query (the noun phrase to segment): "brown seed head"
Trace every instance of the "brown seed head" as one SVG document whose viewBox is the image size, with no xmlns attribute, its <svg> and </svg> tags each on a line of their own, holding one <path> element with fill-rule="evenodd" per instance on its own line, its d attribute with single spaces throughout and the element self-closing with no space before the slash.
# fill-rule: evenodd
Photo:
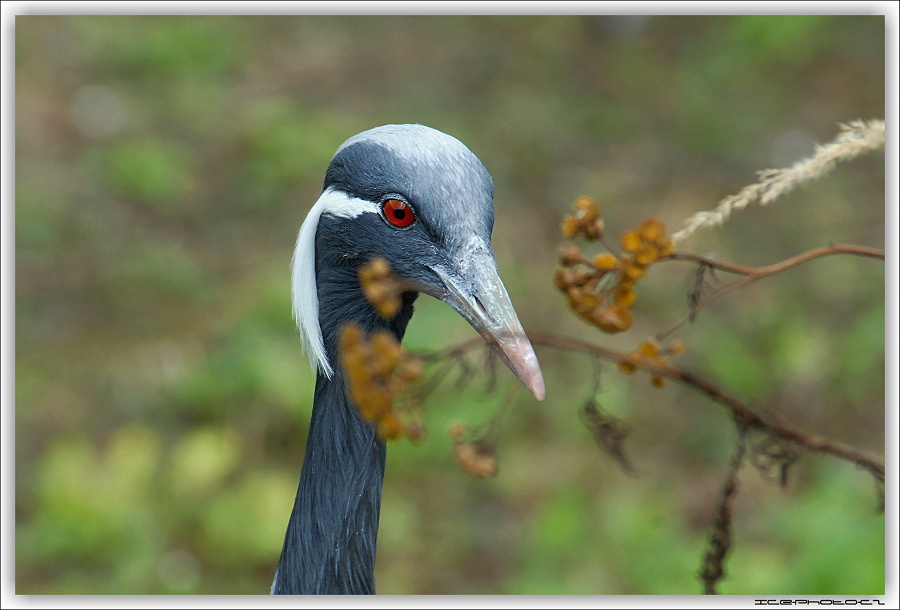
<svg viewBox="0 0 900 610">
<path fill-rule="evenodd" d="M 498 466 L 496 458 L 493 451 L 490 447 L 470 442 L 461 442 L 455 445 L 455 455 L 459 463 L 463 469 L 469 476 L 476 477 L 487 478 L 495 476 L 498 470 Z"/>
<path fill-rule="evenodd" d="M 579 248 L 574 243 L 566 242 L 560 248 L 558 254 L 558 259 L 561 265 L 565 267 L 571 267 L 583 262 L 583 257 Z"/>
</svg>

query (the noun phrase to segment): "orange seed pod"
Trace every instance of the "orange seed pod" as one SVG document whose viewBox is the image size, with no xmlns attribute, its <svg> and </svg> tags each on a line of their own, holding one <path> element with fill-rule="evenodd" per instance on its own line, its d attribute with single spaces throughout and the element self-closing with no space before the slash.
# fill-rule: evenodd
<svg viewBox="0 0 900 610">
<path fill-rule="evenodd" d="M 623 233 L 620 239 L 620 244 L 625 251 L 630 252 L 635 252 L 641 247 L 641 239 L 639 234 L 635 230 L 630 230 Z"/>
</svg>

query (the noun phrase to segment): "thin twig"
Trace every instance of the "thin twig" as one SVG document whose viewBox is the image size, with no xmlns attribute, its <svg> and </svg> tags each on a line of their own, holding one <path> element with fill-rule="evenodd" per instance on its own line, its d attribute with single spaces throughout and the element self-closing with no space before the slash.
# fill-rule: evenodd
<svg viewBox="0 0 900 610">
<path fill-rule="evenodd" d="M 726 263 L 710 258 L 690 253 L 677 252 L 664 257 L 660 257 L 657 261 L 675 260 L 699 262 L 723 271 L 743 275 L 758 275 L 762 277 L 783 271 L 820 257 L 836 254 L 845 254 L 885 260 L 885 254 L 883 250 L 863 246 L 830 244 L 830 245 L 811 249 L 773 264 L 757 267 L 746 266 Z"/>
<path fill-rule="evenodd" d="M 704 592 L 708 595 L 717 594 L 716 585 L 725 575 L 724 566 L 724 561 L 732 545 L 732 506 L 738 490 L 738 473 L 743 462 L 746 445 L 746 429 L 739 426 L 739 437 L 736 451 L 732 459 L 727 479 L 723 486 L 718 507 L 716 511 L 713 530 L 704 559 L 700 577 L 704 584 Z"/>
<path fill-rule="evenodd" d="M 880 480 L 884 479 L 885 469 L 884 462 L 873 456 L 842 443 L 828 438 L 806 433 L 779 422 L 769 421 L 754 411 L 750 405 L 726 389 L 705 377 L 670 365 L 660 366 L 636 362 L 637 367 L 687 386 L 706 395 L 714 401 L 729 409 L 739 426 L 762 431 L 770 435 L 796 444 L 816 453 L 830 455 L 855 464 L 867 470 Z M 533 344 L 553 348 L 584 353 L 618 363 L 629 355 L 585 341 L 544 333 L 527 333 Z M 432 359 L 447 357 L 457 357 L 469 350 L 483 347 L 483 339 L 475 337 L 443 350 L 429 353 L 425 357 Z"/>
<path fill-rule="evenodd" d="M 689 310 L 684 316 L 669 328 L 656 336 L 659 341 L 663 340 L 688 322 L 693 320 L 700 309 L 714 300 L 737 289 L 763 278 L 788 270 L 815 259 L 830 255 L 841 254 L 852 255 L 884 260 L 885 254 L 883 250 L 853 245 L 833 245 L 814 248 L 773 264 L 757 267 L 752 267 L 732 264 L 690 253 L 674 253 L 658 260 L 686 261 L 695 262 L 707 267 L 744 276 L 726 284 L 714 291 L 693 301 Z"/>
</svg>

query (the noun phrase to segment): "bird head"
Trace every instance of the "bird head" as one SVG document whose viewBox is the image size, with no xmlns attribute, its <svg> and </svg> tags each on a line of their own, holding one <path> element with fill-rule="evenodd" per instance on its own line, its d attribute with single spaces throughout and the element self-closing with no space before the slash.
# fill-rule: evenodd
<svg viewBox="0 0 900 610">
<path fill-rule="evenodd" d="M 317 275 L 326 265 L 355 270 L 374 257 L 386 258 L 394 274 L 413 289 L 447 302 L 493 347 L 497 354 L 538 399 L 543 399 L 545 391 L 541 370 L 532 347 L 523 330 L 499 274 L 490 243 L 494 217 L 492 179 L 480 160 L 456 138 L 422 125 L 388 125 L 359 133 L 340 146 L 327 169 L 323 191 L 301 228 L 292 262 L 292 289 L 294 313 L 313 366 L 326 376 L 333 375 L 333 364 L 329 360 L 323 341 Z"/>
</svg>

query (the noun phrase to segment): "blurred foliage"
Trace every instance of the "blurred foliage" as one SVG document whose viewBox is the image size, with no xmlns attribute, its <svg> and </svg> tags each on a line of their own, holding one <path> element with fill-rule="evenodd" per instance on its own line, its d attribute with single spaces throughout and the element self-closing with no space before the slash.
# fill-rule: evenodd
<svg viewBox="0 0 900 610">
<path fill-rule="evenodd" d="M 327 163 L 341 141 L 363 129 L 390 122 L 421 122 L 456 135 L 481 157 L 495 178 L 497 214 L 494 245 L 502 273 L 526 328 L 583 336 L 587 327 L 569 313 L 552 284 L 560 218 L 577 195 L 595 196 L 615 234 L 652 214 L 671 227 L 756 179 L 754 171 L 788 164 L 834 136 L 838 122 L 884 116 L 885 24 L 881 16 L 323 17 L 29 16 L 16 18 L 16 593 L 267 593 L 299 477 L 314 382 L 290 316 L 288 267 L 296 232 L 319 191 Z M 597 448 L 577 414 L 592 391 L 592 366 L 572 354 L 541 351 L 549 399 L 540 405 L 522 396 L 504 422 L 497 479 L 471 481 L 453 465 L 450 421 L 485 422 L 503 399 L 477 386 L 436 393 L 426 406 L 427 439 L 390 445 L 377 568 L 380 593 L 498 593 L 659 594 L 698 593 L 701 559 L 734 439 L 726 413 L 685 389 L 656 390 L 604 368 L 599 400 L 634 429 L 627 447 L 638 474 L 629 478 Z M 884 267 L 869 261 L 827 259 L 739 292 L 705 311 L 682 335 L 689 347 L 681 362 L 808 429 L 880 454 L 884 449 Z M 721 591 L 738 594 L 876 594 L 884 592 L 884 522 L 867 477 L 831 459 L 805 456 L 782 489 L 745 466 L 735 509 L 735 541 Z M 743 264 L 764 264 L 830 241 L 884 247 L 884 162 L 873 154 L 768 208 L 749 208 L 719 231 L 704 232 L 684 246 Z M 683 314 L 692 271 L 647 276 L 629 333 L 596 340 L 629 349 Z M 443 346 L 474 333 L 447 306 L 422 298 L 406 342 L 414 348 Z"/>
</svg>

